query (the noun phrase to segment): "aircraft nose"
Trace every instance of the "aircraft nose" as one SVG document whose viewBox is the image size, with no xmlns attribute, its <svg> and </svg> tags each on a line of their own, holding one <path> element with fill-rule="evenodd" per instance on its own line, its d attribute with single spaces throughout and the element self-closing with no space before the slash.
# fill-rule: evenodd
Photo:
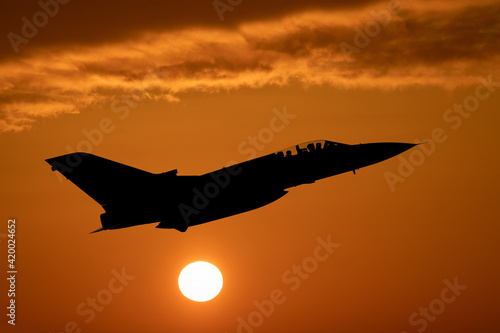
<svg viewBox="0 0 500 333">
<path fill-rule="evenodd" d="M 361 149 L 361 156 L 363 166 L 365 166 L 377 163 L 393 157 L 402 153 L 417 145 L 417 144 L 406 143 L 388 142 L 384 142 L 380 143 L 373 143 L 358 145 Z"/>
</svg>

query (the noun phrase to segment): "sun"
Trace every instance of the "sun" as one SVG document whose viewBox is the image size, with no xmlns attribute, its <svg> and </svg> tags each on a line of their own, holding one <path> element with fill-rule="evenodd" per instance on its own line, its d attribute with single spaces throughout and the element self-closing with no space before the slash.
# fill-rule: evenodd
<svg viewBox="0 0 500 333">
<path fill-rule="evenodd" d="M 184 296 L 191 300 L 199 302 L 204 302 L 212 299 L 218 295 L 222 288 L 223 282 L 222 274 L 217 267 L 210 263 L 203 261 L 199 261 L 188 264 L 180 273 L 178 281 L 179 288 Z"/>
</svg>

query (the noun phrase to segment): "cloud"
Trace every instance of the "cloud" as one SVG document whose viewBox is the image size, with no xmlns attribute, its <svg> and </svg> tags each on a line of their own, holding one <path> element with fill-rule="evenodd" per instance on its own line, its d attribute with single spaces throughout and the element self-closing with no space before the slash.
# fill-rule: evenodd
<svg viewBox="0 0 500 333">
<path fill-rule="evenodd" d="M 442 86 L 448 89 L 476 84 L 478 75 L 499 74 L 499 54 L 500 10 L 495 4 L 471 5 L 471 1 L 460 1 L 446 7 L 440 2 L 400 3 L 397 14 L 393 13 L 383 22 L 374 18 L 389 10 L 390 2 L 365 2 L 362 8 L 324 9 L 313 9 L 266 19 L 243 21 L 231 28 L 201 27 L 184 27 L 176 29 L 142 31 L 124 40 L 97 44 L 48 45 L 34 52 L 0 62 L 0 131 L 20 131 L 30 128 L 37 118 L 57 116 L 66 113 L 78 113 L 95 106 L 110 105 L 117 96 L 143 90 L 150 99 L 178 102 L 184 92 L 214 93 L 246 87 L 285 86 L 293 82 L 306 86 L 327 85 L 343 89 L 366 88 L 395 89 L 401 87 L 424 85 Z"/>
<path fill-rule="evenodd" d="M 51 4 L 53 14 L 46 25 L 42 27 L 36 37 L 30 40 L 28 45 L 22 48 L 22 53 L 28 53 L 39 47 L 53 47 L 70 44 L 85 45 L 96 45 L 132 39 L 145 32 L 178 31 L 192 27 L 214 29 L 233 29 L 243 22 L 274 19 L 297 13 L 316 9 L 329 10 L 347 8 L 357 8 L 378 0 L 311 0 L 307 1 L 297 0 L 275 0 L 270 2 L 265 0 L 239 1 L 230 0 L 232 4 L 241 3 L 230 7 L 234 9 L 223 16 L 225 21 L 221 22 L 213 4 L 213 0 L 170 1 L 158 0 L 150 0 L 146 3 L 132 0 L 112 1 L 89 0 L 83 1 L 69 1 L 65 4 L 59 4 L 54 0 L 42 0 L 42 3 Z M 22 17 L 32 20 L 33 16 L 42 9 L 38 1 L 0 1 L 0 35 L 5 36 L 10 32 L 21 34 L 23 24 Z M 16 56 L 7 38 L 1 38 L 0 43 L 0 58 Z M 228 0 L 221 0 L 227 4 Z"/>
</svg>

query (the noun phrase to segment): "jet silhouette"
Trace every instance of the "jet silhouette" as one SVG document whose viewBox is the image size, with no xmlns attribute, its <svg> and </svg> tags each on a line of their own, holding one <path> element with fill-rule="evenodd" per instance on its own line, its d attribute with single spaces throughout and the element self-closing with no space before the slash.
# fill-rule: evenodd
<svg viewBox="0 0 500 333">
<path fill-rule="evenodd" d="M 184 232 L 188 227 L 220 219 L 259 208 L 275 201 L 288 193 L 287 189 L 304 184 L 310 184 L 320 179 L 359 169 L 386 160 L 412 148 L 416 144 L 387 142 L 352 145 L 323 140 L 304 143 L 273 153 L 201 175 L 177 175 L 177 169 L 158 174 L 151 173 L 87 153 L 78 152 L 47 159 L 53 171 L 57 170 L 103 207 L 106 212 L 100 215 L 102 227 L 92 232 L 113 229 L 117 229 L 157 222 L 157 228 L 174 229 Z"/>
</svg>

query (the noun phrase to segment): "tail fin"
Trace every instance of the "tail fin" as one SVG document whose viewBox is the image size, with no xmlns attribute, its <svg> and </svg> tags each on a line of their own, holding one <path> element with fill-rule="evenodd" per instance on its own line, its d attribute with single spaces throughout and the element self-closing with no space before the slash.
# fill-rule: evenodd
<svg viewBox="0 0 500 333">
<path fill-rule="evenodd" d="M 151 184 L 154 174 L 135 168 L 87 153 L 72 153 L 45 160 L 52 166 L 52 171 L 58 171 L 96 201 L 103 206 L 110 205 L 117 202 L 127 202 L 141 195 L 146 187 Z"/>
</svg>

